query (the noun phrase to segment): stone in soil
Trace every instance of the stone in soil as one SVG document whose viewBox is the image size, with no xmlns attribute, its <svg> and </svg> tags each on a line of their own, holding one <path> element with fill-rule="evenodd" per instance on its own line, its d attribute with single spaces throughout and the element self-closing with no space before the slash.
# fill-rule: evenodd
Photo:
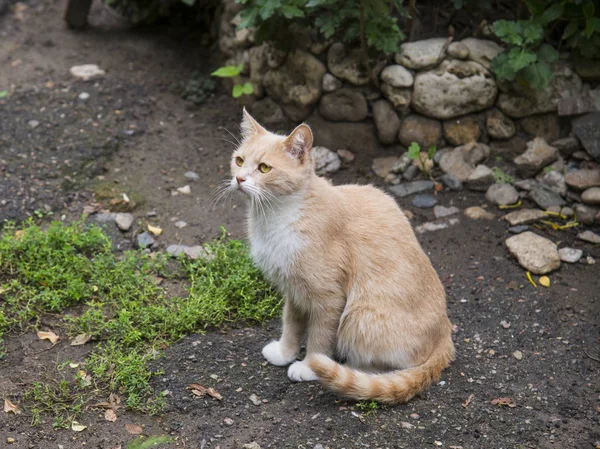
<svg viewBox="0 0 600 449">
<path fill-rule="evenodd" d="M 191 181 L 196 181 L 200 179 L 200 175 L 193 171 L 188 171 L 184 174 L 185 178 L 186 178 Z"/>
<path fill-rule="evenodd" d="M 187 195 L 191 194 L 191 187 L 190 189 L 189 185 L 185 185 L 185 186 L 177 188 L 177 192 L 182 194 Z"/>
<path fill-rule="evenodd" d="M 559 139 L 560 129 L 559 118 L 554 112 L 549 114 L 545 114 L 535 115 L 523 118 L 519 121 L 524 132 L 533 136 L 542 138 L 547 141 L 553 141 Z"/>
<path fill-rule="evenodd" d="M 519 195 L 516 189 L 512 185 L 508 184 L 492 184 L 488 189 L 486 193 L 486 198 L 491 202 L 498 205 L 507 205 L 514 204 L 519 200 Z"/>
<path fill-rule="evenodd" d="M 147 232 L 143 232 L 137 236 L 137 244 L 139 248 L 143 249 L 152 246 L 155 242 L 154 238 Z"/>
<path fill-rule="evenodd" d="M 598 213 L 598 209 L 592 206 L 588 206 L 583 204 L 577 204 L 573 207 L 577 216 L 577 219 L 579 222 L 589 226 L 590 225 L 594 224 L 596 214 Z"/>
<path fill-rule="evenodd" d="M 421 70 L 435 66 L 445 43 L 446 38 L 434 38 L 412 42 L 408 42 L 401 45 L 401 51 L 395 55 L 395 61 L 402 66 L 412 69 L 416 69 Z"/>
<path fill-rule="evenodd" d="M 328 51 L 327 58 L 327 64 L 330 71 L 333 75 L 354 85 L 366 85 L 369 81 L 369 76 L 362 63 L 362 56 L 359 48 L 348 49 L 340 42 L 332 44 Z M 300 71 L 306 70 L 299 67 Z"/>
<path fill-rule="evenodd" d="M 581 258 L 583 254 L 583 250 L 567 247 L 558 250 L 559 258 L 560 256 L 561 261 L 569 263 L 574 263 L 578 262 Z"/>
<path fill-rule="evenodd" d="M 437 204 L 437 201 L 433 195 L 421 194 L 423 195 L 418 195 L 413 198 L 412 202 L 413 206 L 420 208 L 431 208 Z"/>
<path fill-rule="evenodd" d="M 551 145 L 559 150 L 559 153 L 564 157 L 570 157 L 573 153 L 581 148 L 580 144 L 577 138 L 573 137 L 564 137 L 566 138 L 559 139 L 552 142 Z"/>
<path fill-rule="evenodd" d="M 526 191 L 530 191 L 539 184 L 538 183 L 537 181 L 533 179 L 526 179 L 524 180 L 519 180 L 514 182 L 514 184 L 518 189 Z"/>
<path fill-rule="evenodd" d="M 443 121 L 443 131 L 446 141 L 455 146 L 462 145 L 472 142 L 477 142 L 481 135 L 482 120 L 481 116 L 475 115 L 469 115 L 461 117 Z"/>
<path fill-rule="evenodd" d="M 395 142 L 397 138 L 398 131 L 400 127 L 401 123 L 400 119 L 391 104 L 386 100 L 382 99 L 374 103 L 372 107 L 374 120 L 380 142 L 384 144 L 391 144 Z"/>
<path fill-rule="evenodd" d="M 479 164 L 471 173 L 467 179 L 466 185 L 470 190 L 481 191 L 486 191 L 489 187 L 494 181 L 494 177 L 493 172 L 490 168 L 485 165 Z"/>
<path fill-rule="evenodd" d="M 439 230 L 444 229 L 459 223 L 459 218 L 448 218 L 450 219 L 445 218 L 445 219 L 438 220 L 431 222 L 427 222 L 422 224 L 415 227 L 415 232 L 418 234 L 422 234 L 426 232 L 430 232 Z"/>
<path fill-rule="evenodd" d="M 548 145 L 543 138 L 536 138 L 527 143 L 527 150 L 522 154 L 514 159 L 514 162 L 520 175 L 526 178 L 533 176 L 543 168 L 556 160 L 559 155 L 557 149 Z"/>
<path fill-rule="evenodd" d="M 354 153 L 348 150 L 344 149 L 338 149 L 337 152 L 338 155 L 344 163 L 351 163 L 354 161 L 355 157 Z"/>
<path fill-rule="evenodd" d="M 505 140 L 513 137 L 516 131 L 515 123 L 508 117 L 498 109 L 494 108 L 487 113 L 486 122 L 486 126 L 489 136 L 495 139 Z"/>
<path fill-rule="evenodd" d="M 474 220 L 493 220 L 496 215 L 478 206 L 474 206 L 468 208 L 464 210 L 464 214 L 468 217 Z"/>
<path fill-rule="evenodd" d="M 182 245 L 174 244 L 173 245 L 169 245 L 166 249 L 166 251 L 169 255 L 173 257 L 177 257 L 181 254 L 184 253 L 186 246 Z"/>
<path fill-rule="evenodd" d="M 520 225 L 516 226 L 513 226 L 508 228 L 508 231 L 514 234 L 519 234 L 521 233 L 529 230 L 529 226 L 527 225 Z"/>
<path fill-rule="evenodd" d="M 529 193 L 529 198 L 535 202 L 539 207 L 545 210 L 553 206 L 561 206 L 566 205 L 566 201 L 558 194 L 540 184 L 532 189 Z"/>
<path fill-rule="evenodd" d="M 341 88 L 343 85 L 342 81 L 341 81 L 329 73 L 326 73 L 323 78 L 322 87 L 324 92 L 332 92 L 336 90 Z"/>
<path fill-rule="evenodd" d="M 368 107 L 367 102 L 363 94 L 353 90 L 343 88 L 331 93 L 325 94 L 321 99 L 319 109 L 322 116 L 327 120 L 336 122 L 340 121 L 353 122 L 358 122 L 364 120 L 368 114 Z"/>
<path fill-rule="evenodd" d="M 600 203 L 600 187 L 593 187 L 586 190 L 581 194 L 581 198 L 582 200 L 585 204 L 594 205 L 599 205 Z"/>
<path fill-rule="evenodd" d="M 89 99 L 90 98 L 90 94 L 87 92 L 81 92 L 78 97 L 80 100 L 85 101 Z"/>
<path fill-rule="evenodd" d="M 28 125 L 33 129 L 37 128 L 39 126 L 40 122 L 36 120 L 29 120 Z"/>
<path fill-rule="evenodd" d="M 564 176 L 560 172 L 556 170 L 552 170 L 542 176 L 541 181 L 544 185 L 554 192 L 564 197 L 567 193 L 567 187 Z"/>
<path fill-rule="evenodd" d="M 597 234 L 589 230 L 586 230 L 586 231 L 579 233 L 577 236 L 580 240 L 595 244 L 600 244 L 600 235 Z"/>
<path fill-rule="evenodd" d="M 120 230 L 125 232 L 130 230 L 131 227 L 134 221 L 134 217 L 132 214 L 128 213 L 117 213 L 115 217 L 115 220 L 116 224 Z"/>
<path fill-rule="evenodd" d="M 448 47 L 447 52 L 449 57 L 463 60 L 469 58 L 469 48 L 464 44 L 460 42 L 452 42 Z"/>
<path fill-rule="evenodd" d="M 403 174 L 404 180 L 405 178 L 408 182 L 415 178 L 419 170 L 417 166 L 413 165 L 410 165 Z"/>
<path fill-rule="evenodd" d="M 429 180 L 423 180 L 407 183 L 401 184 L 393 186 L 388 189 L 392 194 L 398 197 L 405 197 L 417 193 L 433 189 L 434 185 L 434 182 Z"/>
<path fill-rule="evenodd" d="M 389 85 L 385 83 L 381 83 L 380 88 L 383 95 L 391 102 L 395 109 L 401 112 L 407 111 L 410 105 L 412 96 L 410 89 L 404 88 L 396 88 Z"/>
<path fill-rule="evenodd" d="M 522 267 L 534 274 L 543 275 L 560 268 L 560 260 L 556 244 L 545 238 L 528 231 L 508 238 L 505 243 L 510 253 L 515 256 Z"/>
<path fill-rule="evenodd" d="M 449 173 L 446 173 L 440 177 L 440 181 L 449 189 L 454 191 L 458 191 L 462 190 L 462 182 L 457 178 L 453 175 Z"/>
<path fill-rule="evenodd" d="M 509 213 L 501 218 L 505 220 L 512 226 L 532 223 L 541 219 L 545 218 L 545 214 L 541 210 L 535 209 L 522 209 Z"/>
<path fill-rule="evenodd" d="M 380 76 L 382 81 L 393 87 L 403 88 L 407 88 L 412 86 L 414 80 L 412 74 L 404 67 L 400 65 L 390 65 L 383 69 Z"/>
<path fill-rule="evenodd" d="M 440 122 L 429 118 L 414 114 L 412 114 L 403 119 L 400 124 L 398 135 L 399 142 L 406 147 L 409 147 L 413 142 L 417 142 L 424 151 L 433 145 L 437 145 L 441 141 L 442 135 L 442 126 Z"/>
<path fill-rule="evenodd" d="M 175 226 L 180 229 L 181 229 L 187 226 L 187 223 L 184 221 L 177 221 L 176 223 L 175 221 Z"/>
<path fill-rule="evenodd" d="M 580 117 L 572 121 L 572 129 L 574 134 L 581 142 L 584 148 L 595 160 L 600 162 L 600 126 L 597 125 L 600 123 L 600 112 L 593 112 Z"/>
<path fill-rule="evenodd" d="M 490 148 L 486 145 L 478 143 L 471 143 L 453 149 L 449 151 L 445 151 L 441 158 L 439 163 L 440 167 L 445 173 L 450 174 L 462 182 L 466 181 L 475 169 L 476 165 L 484 161 L 490 155 Z"/>
<path fill-rule="evenodd" d="M 184 252 L 189 259 L 195 260 L 201 257 L 208 260 L 214 258 L 214 254 L 210 253 L 201 246 L 196 245 L 196 246 L 184 246 Z"/>
<path fill-rule="evenodd" d="M 376 175 L 382 178 L 386 178 L 390 173 L 396 174 L 392 172 L 392 169 L 399 158 L 394 156 L 389 156 L 385 157 L 374 158 L 371 168 Z"/>
<path fill-rule="evenodd" d="M 436 205 L 433 210 L 434 215 L 437 219 L 442 218 L 459 213 L 461 211 L 456 207 L 454 206 L 446 207 L 442 205 Z"/>
<path fill-rule="evenodd" d="M 96 214 L 92 216 L 91 220 L 98 223 L 102 224 L 111 222 L 115 222 L 117 214 L 115 213 L 99 213 L 101 214 Z"/>
<path fill-rule="evenodd" d="M 105 75 L 105 71 L 101 70 L 97 65 L 93 64 L 83 64 L 85 65 L 71 66 L 70 71 L 71 75 L 77 78 L 81 79 L 85 81 L 101 77 Z"/>
<path fill-rule="evenodd" d="M 324 147 L 320 146 L 317 146 L 312 148 L 312 156 L 315 163 L 315 169 L 318 174 L 322 174 L 331 173 L 335 172 L 339 170 L 341 166 L 341 160 L 338 154 Z"/>
<path fill-rule="evenodd" d="M 483 65 L 486 69 L 490 69 L 492 60 L 505 49 L 492 40 L 474 38 L 470 37 L 462 40 L 460 43 L 468 48 L 469 52 L 469 59 Z"/>
</svg>

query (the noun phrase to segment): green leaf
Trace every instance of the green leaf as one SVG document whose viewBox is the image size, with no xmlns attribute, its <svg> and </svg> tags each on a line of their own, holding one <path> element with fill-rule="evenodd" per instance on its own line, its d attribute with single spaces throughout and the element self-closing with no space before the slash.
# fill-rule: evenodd
<svg viewBox="0 0 600 449">
<path fill-rule="evenodd" d="M 435 145 L 429 147 L 427 157 L 431 160 L 433 159 L 437 151 L 437 149 Z"/>
<path fill-rule="evenodd" d="M 246 83 L 242 85 L 242 93 L 247 95 L 251 95 L 254 91 L 254 89 L 252 83 L 248 82 L 246 82 Z"/>
<path fill-rule="evenodd" d="M 8 96 L 8 91 L 6 90 L 0 90 L 0 99 L 3 98 L 4 98 Z"/>
<path fill-rule="evenodd" d="M 585 17 L 587 19 L 591 19 L 594 15 L 595 10 L 594 3 L 590 1 L 584 4 L 582 9 Z"/>
<path fill-rule="evenodd" d="M 552 77 L 552 71 L 550 65 L 544 62 L 538 62 L 523 68 L 523 76 L 525 80 L 533 89 L 541 90 L 547 87 L 548 83 Z"/>
<path fill-rule="evenodd" d="M 549 7 L 545 10 L 541 16 L 541 20 L 544 24 L 548 24 L 558 19 L 562 16 L 563 11 L 563 7 L 561 2 L 555 2 Z"/>
<path fill-rule="evenodd" d="M 418 158 L 419 156 L 420 150 L 420 146 L 417 142 L 412 142 L 408 149 L 408 155 L 409 159 L 414 160 Z"/>
<path fill-rule="evenodd" d="M 196 1 L 197 0 L 181 0 L 182 2 L 188 6 L 190 6 L 190 7 L 194 5 Z"/>
<path fill-rule="evenodd" d="M 296 6 L 287 4 L 283 4 L 282 6 L 281 4 L 281 11 L 285 18 L 291 19 L 295 17 L 304 17 L 304 12 Z"/>
<path fill-rule="evenodd" d="M 238 76 L 241 72 L 243 69 L 243 65 L 237 65 L 239 66 L 231 65 L 229 66 L 223 66 L 211 73 L 212 76 L 221 77 L 225 77 L 225 78 Z"/>
<path fill-rule="evenodd" d="M 531 14 L 534 15 L 538 16 L 542 14 L 543 14 L 546 5 L 544 0 L 526 0 L 525 2 Z"/>
<path fill-rule="evenodd" d="M 525 38 L 525 43 L 532 44 L 538 43 L 543 40 L 544 34 L 544 30 L 542 26 L 538 24 L 533 22 L 529 22 L 523 30 L 523 34 Z"/>
<path fill-rule="evenodd" d="M 547 44 L 543 44 L 537 51 L 537 60 L 541 62 L 550 63 L 557 61 L 559 57 L 559 53 L 552 46 Z"/>
<path fill-rule="evenodd" d="M 504 51 L 495 57 L 492 61 L 492 70 L 496 75 L 499 80 L 504 81 L 511 81 L 515 79 L 517 73 L 512 67 L 509 62 L 508 57 L 508 52 Z"/>
<path fill-rule="evenodd" d="M 232 92 L 232 96 L 235 98 L 239 98 L 243 93 L 243 86 L 241 85 L 234 85 Z"/>
<path fill-rule="evenodd" d="M 521 24 L 517 22 L 511 21 L 502 20 L 494 22 L 493 30 L 497 37 L 501 39 L 505 43 L 516 45 L 520 45 L 523 43 L 522 32 L 523 32 Z"/>
<path fill-rule="evenodd" d="M 571 20 L 567 26 L 566 26 L 561 39 L 564 40 L 568 39 L 570 37 L 578 31 L 579 27 L 577 20 Z"/>
<path fill-rule="evenodd" d="M 590 18 L 586 18 L 585 24 L 585 28 L 584 33 L 585 37 L 589 39 L 593 34 L 595 29 L 595 24 L 593 19 L 595 19 L 592 17 Z"/>
<path fill-rule="evenodd" d="M 508 56 L 508 60 L 511 67 L 514 71 L 518 72 L 533 63 L 537 60 L 537 55 L 532 51 L 522 48 L 514 47 L 509 51 Z"/>
</svg>

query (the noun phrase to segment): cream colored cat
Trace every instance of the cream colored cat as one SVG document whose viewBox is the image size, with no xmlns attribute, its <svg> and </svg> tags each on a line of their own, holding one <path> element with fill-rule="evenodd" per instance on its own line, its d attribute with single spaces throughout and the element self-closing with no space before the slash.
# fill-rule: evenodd
<svg viewBox="0 0 600 449">
<path fill-rule="evenodd" d="M 252 257 L 255 262 L 285 296 L 282 338 L 263 347 L 263 356 L 277 367 L 289 365 L 288 376 L 293 381 L 319 380 L 328 388 L 344 396 L 356 399 L 374 399 L 383 403 L 399 403 L 407 401 L 434 382 L 454 358 L 450 321 L 447 316 L 444 290 L 433 267 L 417 241 L 410 224 L 393 199 L 374 187 L 353 185 L 335 186 L 315 174 L 311 152 L 313 137 L 308 125 L 301 124 L 287 137 L 268 132 L 245 111 L 242 125 L 243 141 L 233 155 L 231 166 L 232 177 L 228 190 L 239 189 L 251 197 L 248 223 Z M 306 333 L 308 355 L 301 361 L 296 360 Z"/>
</svg>

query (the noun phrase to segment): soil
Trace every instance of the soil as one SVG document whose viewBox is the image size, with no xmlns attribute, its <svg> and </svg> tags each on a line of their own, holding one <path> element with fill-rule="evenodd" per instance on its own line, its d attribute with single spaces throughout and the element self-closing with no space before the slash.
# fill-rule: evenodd
<svg viewBox="0 0 600 449">
<path fill-rule="evenodd" d="M 119 410 L 117 422 L 107 422 L 100 410 L 88 408 L 79 421 L 89 427 L 82 433 L 53 429 L 51 415 L 38 427 L 29 426 L 30 416 L 0 413 L 0 448 L 125 448 L 135 437 L 125 429 L 126 422 L 143 426 L 144 435 L 173 435 L 177 440 L 163 447 L 238 448 L 255 441 L 263 448 L 392 448 L 592 448 L 600 443 L 600 264 L 565 264 L 553 275 L 551 288 L 533 288 L 506 249 L 507 225 L 499 220 L 475 221 L 462 217 L 458 226 L 418 236 L 446 287 L 450 318 L 455 325 L 456 361 L 443 375 L 440 383 L 405 405 L 377 409 L 369 414 L 323 390 L 317 383 L 293 384 L 282 369 L 267 365 L 259 352 L 264 344 L 278 336 L 279 322 L 252 328 L 226 328 L 188 337 L 167 349 L 154 366 L 164 372 L 153 381 L 157 391 L 166 391 L 169 406 L 159 418 Z M 135 201 L 136 231 L 123 234 L 111 227 L 111 234 L 127 249 L 142 226 L 149 222 L 165 229 L 158 239 L 158 250 L 172 243 L 197 244 L 217 236 L 223 224 L 234 237 L 244 237 L 244 204 L 236 198 L 232 204 L 211 208 L 210 191 L 227 173 L 233 137 L 241 114 L 240 107 L 221 90 L 200 107 L 179 98 L 176 87 L 197 72 L 206 73 L 220 65 L 209 48 L 202 47 L 203 33 L 173 28 L 133 29 L 95 3 L 90 18 L 91 26 L 83 32 L 68 31 L 62 20 L 65 1 L 32 1 L 0 17 L 0 88 L 12 92 L 0 102 L 0 219 L 21 220 L 32 214 L 52 213 L 70 220 L 81 216 L 84 206 L 96 203 L 94 192 L 114 189 Z M 87 349 L 60 344 L 50 349 L 31 332 L 6 338 L 8 353 L 0 362 L 0 394 L 19 394 L 63 360 L 82 360 Z M 368 176 L 371 158 L 395 151 L 375 146 L 369 128 L 339 124 L 332 127 L 313 117 L 317 142 L 333 147 L 337 140 L 357 153 L 356 161 L 332 177 L 335 183 L 375 181 Z M 486 203 L 481 193 L 440 191 L 438 203 L 463 208 Z M 108 74 L 91 82 L 76 81 L 69 74 L 70 66 L 95 62 Z M 580 248 L 600 262 L 600 248 L 575 240 L 576 230 L 547 232 L 550 238 Z M 196 398 L 185 387 L 192 382 L 215 388 L 224 399 Z M 408 198 L 398 203 L 414 213 L 414 226 L 433 218 L 431 211 L 413 208 Z M 515 407 L 491 404 L 493 399 L 511 397 Z M 186 184 L 191 186 L 191 196 L 171 193 Z M 183 176 L 190 169 L 201 177 L 193 183 Z M 180 230 L 173 222 L 183 219 L 188 225 Z M 89 93 L 89 100 L 78 99 L 81 92 Z M 150 210 L 158 213 L 154 219 L 145 217 Z M 258 396 L 257 406 L 249 396 Z"/>
</svg>

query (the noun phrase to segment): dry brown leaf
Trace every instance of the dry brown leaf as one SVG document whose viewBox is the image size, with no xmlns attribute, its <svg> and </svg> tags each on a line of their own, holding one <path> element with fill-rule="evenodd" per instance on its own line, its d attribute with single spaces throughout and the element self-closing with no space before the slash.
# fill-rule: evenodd
<svg viewBox="0 0 600 449">
<path fill-rule="evenodd" d="M 92 407 L 105 408 L 111 409 L 116 411 L 117 410 L 122 407 L 118 404 L 120 404 L 121 400 L 119 396 L 113 393 L 111 393 L 108 401 L 98 403 L 93 405 Z"/>
<path fill-rule="evenodd" d="M 21 414 L 21 412 L 20 407 L 16 404 L 12 403 L 8 398 L 4 398 L 4 412 L 8 413 L 11 412 L 15 414 Z"/>
<path fill-rule="evenodd" d="M 54 332 L 48 331 L 38 331 L 37 334 L 38 337 L 43 340 L 48 340 L 54 345 L 58 342 L 59 338 Z"/>
<path fill-rule="evenodd" d="M 220 401 L 223 399 L 222 395 L 217 392 L 214 388 L 210 387 L 211 388 L 208 388 L 207 392 L 210 396 L 219 401 Z"/>
<path fill-rule="evenodd" d="M 207 394 L 215 399 L 220 401 L 224 398 L 212 387 L 208 388 L 196 383 L 187 386 L 186 389 L 191 391 L 195 396 L 199 397 L 203 397 Z"/>
<path fill-rule="evenodd" d="M 89 334 L 79 334 L 71 341 L 70 345 L 73 346 L 77 346 L 86 344 L 91 338 L 93 336 Z"/>
<path fill-rule="evenodd" d="M 125 427 L 126 429 L 129 434 L 135 435 L 139 435 L 143 433 L 143 430 L 141 426 L 135 424 L 127 423 L 126 422 Z"/>
<path fill-rule="evenodd" d="M 466 401 L 462 404 L 463 407 L 467 407 L 471 402 L 474 397 L 474 394 L 470 394 Z"/>
<path fill-rule="evenodd" d="M 512 398 L 508 397 L 501 397 L 499 398 L 493 399 L 491 402 L 492 405 L 497 405 L 501 406 L 505 405 L 511 408 L 517 407 L 516 406 L 516 404 Z"/>
<path fill-rule="evenodd" d="M 112 409 L 107 409 L 104 416 L 106 420 L 110 422 L 114 422 L 117 420 L 117 416 L 114 410 Z"/>
</svg>

